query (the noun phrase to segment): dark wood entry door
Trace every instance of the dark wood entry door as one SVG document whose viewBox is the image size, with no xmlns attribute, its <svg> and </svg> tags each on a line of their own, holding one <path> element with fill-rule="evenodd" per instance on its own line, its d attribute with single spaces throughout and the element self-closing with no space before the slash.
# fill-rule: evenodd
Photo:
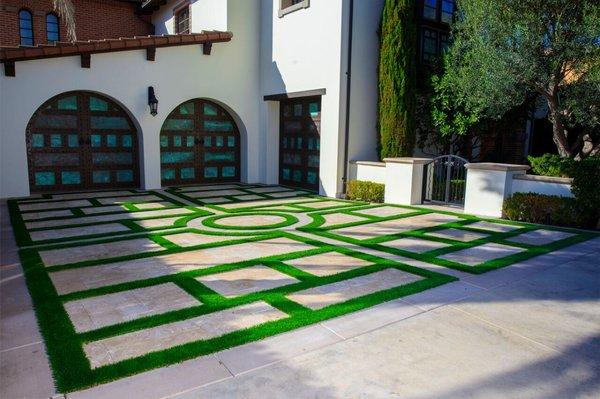
<svg viewBox="0 0 600 399">
<path fill-rule="evenodd" d="M 279 148 L 280 154 L 279 180 L 280 184 L 309 189 L 315 191 L 319 191 L 319 167 L 320 145 L 321 103 L 321 97 L 306 97 L 302 98 L 283 100 L 280 105 L 280 144 Z"/>
<path fill-rule="evenodd" d="M 221 106 L 213 102 L 203 99 L 195 99 L 180 105 L 170 113 L 163 125 L 160 138 L 161 154 L 161 181 L 164 186 L 203 183 L 228 182 L 237 182 L 240 178 L 240 137 L 238 129 L 231 115 Z"/>
<path fill-rule="evenodd" d="M 109 99 L 96 93 L 82 92 L 68 92 L 57 96 L 48 101 L 39 108 L 29 122 L 27 129 L 27 146 L 30 188 L 31 192 L 51 192 L 111 188 L 130 188 L 139 186 L 137 130 L 129 117 L 121 107 Z"/>
</svg>

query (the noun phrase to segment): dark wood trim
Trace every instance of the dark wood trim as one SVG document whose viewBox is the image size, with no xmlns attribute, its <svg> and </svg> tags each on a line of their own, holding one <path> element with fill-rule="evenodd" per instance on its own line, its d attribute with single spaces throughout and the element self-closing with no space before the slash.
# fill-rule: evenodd
<svg viewBox="0 0 600 399">
<path fill-rule="evenodd" d="M 89 53 L 83 53 L 85 54 L 81 54 L 81 68 L 90 68 L 91 66 L 91 54 Z"/>
<path fill-rule="evenodd" d="M 206 55 L 210 55 L 211 53 L 212 47 L 212 43 L 204 43 L 203 46 L 203 54 Z"/>
<path fill-rule="evenodd" d="M 4 64 L 4 72 L 5 76 L 9 77 L 13 77 L 16 76 L 15 67 L 15 62 L 13 61 L 5 61 Z"/>
<path fill-rule="evenodd" d="M 326 88 L 318 89 L 288 93 L 274 94 L 270 95 L 266 95 L 263 97 L 264 101 L 280 101 L 290 99 L 305 97 L 321 96 L 326 94 Z"/>
<path fill-rule="evenodd" d="M 146 55 L 147 61 L 155 61 L 156 49 L 157 48 L 153 46 L 146 48 Z"/>
</svg>

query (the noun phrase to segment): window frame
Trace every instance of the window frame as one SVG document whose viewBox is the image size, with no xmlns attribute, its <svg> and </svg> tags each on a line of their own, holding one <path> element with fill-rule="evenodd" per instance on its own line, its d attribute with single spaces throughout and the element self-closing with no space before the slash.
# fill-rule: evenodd
<svg viewBox="0 0 600 399">
<path fill-rule="evenodd" d="M 188 0 L 186 0 L 173 8 L 173 16 L 174 34 L 190 34 L 192 30 L 192 17 L 191 2 Z M 179 32 L 179 18 L 182 13 L 187 11 L 187 19 L 188 23 L 187 32 Z"/>
<path fill-rule="evenodd" d="M 286 15 L 296 11 L 310 7 L 310 0 L 300 0 L 294 4 L 294 0 L 279 0 L 278 17 L 281 18 Z"/>
<path fill-rule="evenodd" d="M 46 40 L 47 43 L 52 44 L 60 41 L 60 21 L 59 17 L 56 13 L 52 12 L 50 12 L 46 14 L 45 18 Z M 56 32 L 50 32 L 52 33 L 56 33 L 56 40 L 50 40 L 49 35 L 48 25 L 49 23 L 48 18 L 52 16 L 56 19 L 55 25 L 56 23 Z"/>
<path fill-rule="evenodd" d="M 19 42 L 20 46 L 34 46 L 35 44 L 34 24 L 33 17 L 33 12 L 27 8 L 23 8 L 18 11 L 18 20 L 19 38 Z M 22 23 L 25 20 L 21 16 L 22 13 L 27 13 L 29 18 L 30 26 L 29 28 L 23 28 Z M 21 34 L 23 29 L 31 31 L 31 37 L 25 37 Z M 31 44 L 23 44 L 24 38 L 31 40 Z"/>
<path fill-rule="evenodd" d="M 433 19 L 427 18 L 425 15 L 425 8 L 433 9 L 427 5 L 427 0 L 419 0 L 419 10 L 418 14 L 421 20 L 421 21 L 438 24 L 449 25 L 453 21 L 449 22 L 444 21 L 442 17 L 445 12 L 443 10 L 443 2 L 452 2 L 453 8 L 451 15 L 452 21 L 454 18 L 454 14 L 456 10 L 456 0 L 435 0 L 435 18 Z"/>
</svg>

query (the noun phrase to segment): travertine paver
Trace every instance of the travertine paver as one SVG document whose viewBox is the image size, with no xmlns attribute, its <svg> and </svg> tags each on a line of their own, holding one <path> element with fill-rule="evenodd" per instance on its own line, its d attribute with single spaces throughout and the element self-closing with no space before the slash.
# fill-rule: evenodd
<svg viewBox="0 0 600 399">
<path fill-rule="evenodd" d="M 70 201 L 55 201 L 28 203 L 19 204 L 19 209 L 22 211 L 32 211 L 47 210 L 65 208 L 73 208 L 91 206 L 92 204 L 87 200 L 72 200 Z"/>
<path fill-rule="evenodd" d="M 171 203 L 163 201 L 159 202 L 155 202 L 141 203 L 135 204 L 135 207 L 140 210 L 154 209 L 158 209 L 163 208 L 167 206 L 172 205 Z"/>
<path fill-rule="evenodd" d="M 208 204 L 219 204 L 223 203 L 232 202 L 230 199 L 223 197 L 214 197 L 212 198 L 203 198 L 201 201 Z"/>
<path fill-rule="evenodd" d="M 223 208 L 230 209 L 235 209 L 240 208 L 261 206 L 276 205 L 295 203 L 303 201 L 317 201 L 317 199 L 308 197 L 294 197 L 296 198 L 284 199 L 277 199 L 258 201 L 254 201 L 250 203 L 246 203 L 244 202 L 228 204 L 222 205 Z"/>
<path fill-rule="evenodd" d="M 229 245 L 169 254 L 72 269 L 64 270 L 50 273 L 50 277 L 60 295 L 73 292 L 122 283 L 174 274 L 191 270 L 207 268 L 222 264 L 231 263 L 313 249 L 314 246 L 283 237 L 260 241 Z"/>
<path fill-rule="evenodd" d="M 486 221 L 480 221 L 470 224 L 464 226 L 468 227 L 497 232 L 507 232 L 515 230 L 521 228 L 521 226 L 512 225 L 508 224 L 495 223 Z"/>
<path fill-rule="evenodd" d="M 315 202 L 311 203 L 303 204 L 301 206 L 313 209 L 320 209 L 332 207 L 339 207 L 351 205 L 355 205 L 354 204 L 336 201 L 318 201 L 320 202 Z"/>
<path fill-rule="evenodd" d="M 95 207 L 81 208 L 81 211 L 86 214 L 92 215 L 93 214 L 105 213 L 114 212 L 124 212 L 129 210 L 124 206 L 122 205 L 109 205 L 107 206 L 99 206 Z"/>
<path fill-rule="evenodd" d="M 21 215 L 24 221 L 47 218 L 60 217 L 69 217 L 74 215 L 68 208 L 64 210 L 46 211 L 35 212 L 23 213 Z"/>
<path fill-rule="evenodd" d="M 373 216 L 386 217 L 400 215 L 407 213 L 415 212 L 415 209 L 410 209 L 388 206 L 384 206 L 380 207 L 360 210 L 353 211 L 356 213 Z"/>
<path fill-rule="evenodd" d="M 296 292 L 287 296 L 287 298 L 304 306 L 316 310 L 334 304 L 344 302 L 348 300 L 380 291 L 411 283 L 422 279 L 422 277 L 398 270 L 390 268 L 363 276 L 341 281 Z"/>
<path fill-rule="evenodd" d="M 441 238 L 452 240 L 456 240 L 464 242 L 468 242 L 483 238 L 490 236 L 489 235 L 481 233 L 472 232 L 464 230 L 451 228 L 447 229 L 441 230 L 426 233 L 427 236 L 431 236 Z"/>
<path fill-rule="evenodd" d="M 342 213 L 334 213 L 330 214 L 322 215 L 326 222 L 319 227 L 326 227 L 330 226 L 343 224 L 355 222 L 364 221 L 366 220 L 366 218 L 348 214 Z"/>
<path fill-rule="evenodd" d="M 284 192 L 276 192 L 268 193 L 269 196 L 275 198 L 282 198 L 291 197 L 308 194 L 307 192 L 303 191 L 288 191 Z"/>
<path fill-rule="evenodd" d="M 243 191 L 235 189 L 231 189 L 227 190 L 206 191 L 187 193 L 186 195 L 190 197 L 199 199 L 211 197 L 231 196 L 234 195 L 241 195 L 248 194 Z"/>
<path fill-rule="evenodd" d="M 292 189 L 284 187 L 279 186 L 276 186 L 272 187 L 260 187 L 248 189 L 248 191 L 254 192 L 257 193 L 267 193 L 278 192 L 291 191 Z"/>
<path fill-rule="evenodd" d="M 402 218 L 354 226 L 331 230 L 331 232 L 351 238 L 359 240 L 364 240 L 384 235 L 396 234 L 401 232 L 425 228 L 439 225 L 460 220 L 458 217 L 444 214 L 431 213 Z"/>
<path fill-rule="evenodd" d="M 77 332 L 83 332 L 140 318 L 194 306 L 201 304 L 198 300 L 173 283 L 169 282 L 163 284 L 93 297 L 67 302 L 64 306 Z"/>
<path fill-rule="evenodd" d="M 134 222 L 136 224 L 144 228 L 151 229 L 155 228 L 172 227 L 177 220 L 181 219 L 181 215 L 176 217 L 160 218 L 154 219 L 150 219 L 142 220 Z"/>
<path fill-rule="evenodd" d="M 256 292 L 263 291 L 299 282 L 299 280 L 273 269 L 263 265 L 254 266 L 221 273 L 203 276 L 195 278 L 200 282 L 212 290 L 226 297 L 231 298 Z"/>
<path fill-rule="evenodd" d="M 86 199 L 91 197 L 96 198 L 108 197 L 117 196 L 122 196 L 134 194 L 131 190 L 121 190 L 119 191 L 104 191 L 86 192 L 76 193 L 56 194 L 52 194 L 52 199 L 58 200 L 69 199 Z"/>
<path fill-rule="evenodd" d="M 318 276 L 326 276 L 340 273 L 358 268 L 372 265 L 372 263 L 361 259 L 339 253 L 340 252 L 330 252 L 306 257 L 285 261 L 285 263 L 311 274 Z"/>
<path fill-rule="evenodd" d="M 233 198 L 237 200 L 243 201 L 258 200 L 265 199 L 265 197 L 258 195 L 253 194 L 250 194 L 246 195 L 234 196 Z"/>
<path fill-rule="evenodd" d="M 534 245 L 543 245 L 551 243 L 574 236 L 574 233 L 569 233 L 560 231 L 540 229 L 518 235 L 514 237 L 507 239 L 508 241 L 525 244 Z"/>
<path fill-rule="evenodd" d="M 176 234 L 164 235 L 163 238 L 173 243 L 182 247 L 194 246 L 199 245 L 220 242 L 224 242 L 233 240 L 238 239 L 244 239 L 247 237 L 239 236 L 234 236 L 214 235 L 195 233 L 187 232 L 185 233 L 180 233 Z"/>
<path fill-rule="evenodd" d="M 115 197 L 101 198 L 97 200 L 102 204 L 105 205 L 119 204 L 127 202 L 134 203 L 154 201 L 161 201 L 162 198 L 152 194 L 148 194 L 146 195 L 135 195 L 119 197 Z"/>
<path fill-rule="evenodd" d="M 253 303 L 197 317 L 109 338 L 89 343 L 84 346 L 84 350 L 91 363 L 92 369 L 105 365 L 191 342 L 213 338 L 242 329 L 249 328 L 263 323 L 289 317 L 284 313 L 261 300 Z"/>
<path fill-rule="evenodd" d="M 382 242 L 380 245 L 401 250 L 417 253 L 421 253 L 447 247 L 451 245 L 451 244 L 444 243 L 417 238 L 407 237 L 395 240 Z"/>
<path fill-rule="evenodd" d="M 299 209 L 292 206 L 280 205 L 282 206 L 278 206 L 268 207 L 261 210 L 270 211 L 274 211 L 293 212 L 297 212 L 300 210 Z"/>
<path fill-rule="evenodd" d="M 45 266 L 50 266 L 62 264 L 68 264 L 99 259 L 116 257 L 148 252 L 152 252 L 164 250 L 162 246 L 147 238 L 137 238 L 125 240 L 115 241 L 106 243 L 66 247 L 58 249 L 44 250 L 38 252 Z"/>
<path fill-rule="evenodd" d="M 525 249 L 494 243 L 487 243 L 482 245 L 450 253 L 440 256 L 440 258 L 467 265 L 474 266 L 492 260 L 501 258 L 525 251 Z"/>
<path fill-rule="evenodd" d="M 283 216 L 273 215 L 269 215 L 251 214 L 249 215 L 235 215 L 222 218 L 218 219 L 214 221 L 215 224 L 224 226 L 247 227 L 257 227 L 273 225 L 287 221 Z"/>
<path fill-rule="evenodd" d="M 158 217 L 165 216 L 183 215 L 193 213 L 191 210 L 184 208 L 175 208 L 173 209 L 165 209 L 149 211 L 142 211 L 126 213 L 109 214 L 103 215 L 87 216 L 75 218 L 50 220 L 26 223 L 26 228 L 30 229 L 65 226 L 83 224 L 89 224 L 103 222 L 107 222 L 128 219 L 137 219 Z"/>
<path fill-rule="evenodd" d="M 232 185 L 220 185 L 196 186 L 192 186 L 182 187 L 177 190 L 180 192 L 184 192 L 184 193 L 188 192 L 201 191 L 222 190 L 227 189 L 235 189 L 240 188 L 240 185 L 234 184 L 230 184 Z"/>
<path fill-rule="evenodd" d="M 110 223 L 106 224 L 102 224 L 79 227 L 74 227 L 58 229 L 54 229 L 34 231 L 29 233 L 32 240 L 35 241 L 57 239 L 69 237 L 82 236 L 130 231 L 129 228 L 119 223 Z"/>
</svg>

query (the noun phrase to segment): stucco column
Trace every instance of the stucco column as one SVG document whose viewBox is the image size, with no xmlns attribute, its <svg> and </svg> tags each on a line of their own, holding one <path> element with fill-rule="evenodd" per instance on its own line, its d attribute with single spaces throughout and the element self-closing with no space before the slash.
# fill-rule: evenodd
<svg viewBox="0 0 600 399">
<path fill-rule="evenodd" d="M 424 158 L 385 158 L 384 161 L 386 165 L 385 178 L 385 203 L 405 205 L 420 204 L 422 200 L 423 174 L 425 164 L 429 163 L 432 159 Z"/>
<path fill-rule="evenodd" d="M 494 163 L 468 163 L 464 166 L 467 170 L 465 201 L 464 213 L 493 217 L 501 217 L 503 203 L 505 198 L 511 195 L 513 175 L 524 174 L 530 167 L 526 165 L 518 165 Z"/>
</svg>

